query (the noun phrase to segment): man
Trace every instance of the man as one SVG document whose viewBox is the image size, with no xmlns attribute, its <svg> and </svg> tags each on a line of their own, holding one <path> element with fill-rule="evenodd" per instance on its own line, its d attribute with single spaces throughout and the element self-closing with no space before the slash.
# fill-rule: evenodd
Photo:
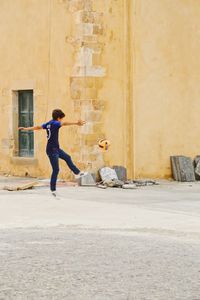
<svg viewBox="0 0 200 300">
<path fill-rule="evenodd" d="M 64 126 L 74 125 L 83 126 L 86 122 L 81 120 L 74 122 L 63 121 L 65 115 L 63 111 L 59 109 L 54 109 L 52 113 L 52 120 L 51 120 L 46 123 L 45 123 L 40 126 L 26 127 L 19 127 L 19 130 L 38 130 L 45 129 L 47 133 L 47 143 L 46 152 L 50 161 L 52 168 L 52 172 L 50 184 L 50 188 L 53 196 L 55 197 L 57 196 L 56 191 L 56 186 L 57 178 L 59 171 L 59 158 L 64 160 L 75 175 L 76 178 L 81 178 L 79 177 L 84 176 L 88 173 L 82 172 L 75 166 L 70 156 L 61 149 L 60 150 L 59 141 L 59 129 Z"/>
</svg>

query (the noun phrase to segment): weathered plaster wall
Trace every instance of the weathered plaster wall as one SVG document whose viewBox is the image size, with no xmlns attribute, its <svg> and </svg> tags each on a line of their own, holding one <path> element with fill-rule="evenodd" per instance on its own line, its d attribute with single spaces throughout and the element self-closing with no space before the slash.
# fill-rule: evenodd
<svg viewBox="0 0 200 300">
<path fill-rule="evenodd" d="M 34 98 L 35 124 L 40 124 L 51 118 L 51 112 L 54 107 L 61 107 L 65 111 L 69 119 L 73 119 L 73 106 L 71 102 L 69 85 L 70 79 L 70 74 L 73 64 L 73 48 L 66 43 L 66 38 L 71 32 L 71 22 L 69 9 L 66 3 L 62 1 L 48 0 L 42 1 L 36 0 L 32 1 L 20 0 L 8 0 L 0 2 L 0 20 L 1 24 L 0 28 L 1 46 L 0 50 L 1 64 L 0 80 L 1 84 L 1 103 L 3 110 L 3 125 L 1 129 L 2 142 L 6 145 L 0 150 L 2 155 L 1 170 L 7 172 L 14 174 L 23 175 L 27 172 L 33 176 L 47 176 L 50 170 L 49 163 L 45 154 L 46 136 L 45 132 L 35 132 L 35 160 L 25 159 L 13 159 L 12 156 L 13 137 L 14 133 L 12 127 L 12 90 L 25 89 L 29 88 L 34 90 Z M 61 145 L 66 147 L 70 153 L 71 147 L 75 140 L 75 136 L 79 129 L 72 132 L 73 128 L 61 133 Z M 63 165 L 61 162 L 61 169 Z"/>
<path fill-rule="evenodd" d="M 200 75 L 200 62 L 199 58 L 200 46 L 200 2 L 193 0 L 189 1 L 181 0 L 141 0 L 135 1 L 132 17 L 134 21 L 133 26 L 133 38 L 132 42 L 134 46 L 135 58 L 133 76 L 132 80 L 133 84 L 133 98 L 135 102 L 135 149 L 134 153 L 135 157 L 135 173 L 137 177 L 166 177 L 171 175 L 170 169 L 169 156 L 179 154 L 187 155 L 193 157 L 200 152 L 200 141 L 199 137 L 200 129 L 199 117 L 200 101 L 200 87 L 199 83 Z"/>
<path fill-rule="evenodd" d="M 126 109 L 126 103 L 124 91 L 126 82 L 125 74 L 126 70 L 126 62 L 125 57 L 126 49 L 124 33 L 125 27 L 124 21 L 126 6 L 124 1 L 107 0 L 79 1 L 71 1 L 70 9 L 72 12 L 72 23 L 74 21 L 76 25 L 73 35 L 69 41 L 72 41 L 76 54 L 74 62 L 74 66 L 71 78 L 71 96 L 74 104 L 75 112 L 87 121 L 87 126 L 81 129 L 80 143 L 78 150 L 75 146 L 73 153 L 81 153 L 81 161 L 85 168 L 89 167 L 94 170 L 103 165 L 126 164 L 126 160 L 127 152 L 125 143 L 126 129 L 126 117 L 125 113 Z M 111 140 L 111 147 L 109 151 L 102 154 L 97 145 L 97 141 L 105 137 Z"/>
<path fill-rule="evenodd" d="M 71 154 L 80 168 L 96 170 L 106 163 L 111 164 L 121 164 L 125 162 L 123 145 L 121 142 L 124 138 L 124 131 L 125 111 L 123 85 L 124 75 L 124 64 L 123 60 L 125 46 L 121 47 L 123 40 L 123 14 L 121 15 L 123 8 L 123 1 L 107 0 L 46 0 L 42 1 L 36 0 L 32 1 L 20 0 L 1 0 L 0 5 L 0 35 L 1 39 L 0 58 L 0 100 L 2 109 L 1 118 L 3 125 L 0 133 L 1 149 L 0 147 L 1 160 L 0 171 L 8 172 L 23 176 L 26 172 L 33 176 L 49 176 L 50 166 L 45 154 L 46 136 L 45 132 L 35 132 L 35 159 L 20 159 L 13 157 L 14 144 L 13 117 L 13 91 L 21 89 L 34 89 L 35 117 L 35 124 L 40 124 L 50 119 L 52 108 L 59 107 L 65 111 L 68 119 L 72 120 L 80 118 L 86 119 L 88 125 L 83 128 L 69 127 L 61 130 L 60 137 L 62 147 Z M 108 137 L 112 141 L 112 146 L 109 152 L 104 154 L 97 147 L 98 138 Z M 70 173 L 61 161 L 61 177 L 70 178 Z"/>
<path fill-rule="evenodd" d="M 83 128 L 73 127 L 62 129 L 60 135 L 62 147 L 71 154 L 80 168 L 96 170 L 103 165 L 121 164 L 127 166 L 129 176 L 142 177 L 167 177 L 171 175 L 169 155 L 180 154 L 194 156 L 199 153 L 200 144 L 199 135 L 199 92 L 200 62 L 198 58 L 200 46 L 200 27 L 199 23 L 200 6 L 197 0 L 154 0 L 28 0 L 0 0 L 0 101 L 1 105 L 0 152 L 1 161 L 0 171 L 23 175 L 27 172 L 33 176 L 49 176 L 50 168 L 45 152 L 46 137 L 44 132 L 35 132 L 35 159 L 18 159 L 13 157 L 15 132 L 13 131 L 14 91 L 20 89 L 34 89 L 35 113 L 35 124 L 40 124 L 50 119 L 52 108 L 61 107 L 66 113 L 68 119 L 85 118 L 88 124 Z M 97 147 L 98 139 L 105 137 L 111 140 L 111 149 L 103 154 Z M 61 161 L 61 177 L 70 178 L 71 174 Z"/>
</svg>

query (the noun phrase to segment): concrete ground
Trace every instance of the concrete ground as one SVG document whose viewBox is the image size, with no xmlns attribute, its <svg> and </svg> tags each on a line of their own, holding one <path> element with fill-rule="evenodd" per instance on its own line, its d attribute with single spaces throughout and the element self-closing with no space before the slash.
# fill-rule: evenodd
<svg viewBox="0 0 200 300">
<path fill-rule="evenodd" d="M 136 190 L 106 189 L 75 187 L 59 187 L 60 200 L 55 199 L 51 196 L 47 187 L 42 187 L 31 190 L 12 192 L 0 190 L 0 299 L 34 299 L 105 300 L 109 299 L 122 300 L 200 300 L 200 183 L 176 183 L 164 181 L 159 186 L 143 187 Z"/>
</svg>

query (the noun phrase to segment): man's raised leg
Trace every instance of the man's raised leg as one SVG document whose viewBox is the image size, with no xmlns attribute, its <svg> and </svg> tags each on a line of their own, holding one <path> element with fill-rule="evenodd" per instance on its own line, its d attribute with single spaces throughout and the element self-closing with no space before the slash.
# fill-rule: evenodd
<svg viewBox="0 0 200 300">
<path fill-rule="evenodd" d="M 65 152 L 63 150 L 59 149 L 59 158 L 64 160 L 67 164 L 70 169 L 75 175 L 77 175 L 81 172 L 80 171 L 75 165 L 72 160 L 70 155 L 69 155 Z"/>
</svg>

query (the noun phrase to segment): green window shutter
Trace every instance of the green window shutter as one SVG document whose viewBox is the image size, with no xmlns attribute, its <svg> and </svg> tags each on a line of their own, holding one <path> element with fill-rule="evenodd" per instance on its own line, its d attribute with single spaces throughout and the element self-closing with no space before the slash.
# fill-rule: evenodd
<svg viewBox="0 0 200 300">
<path fill-rule="evenodd" d="M 27 90 L 25 91 L 20 91 L 18 92 L 19 106 L 19 127 L 29 127 L 33 126 L 33 91 L 31 90 Z M 19 156 L 26 157 L 30 157 L 34 156 L 34 135 L 33 131 L 25 131 L 21 130 L 20 132 L 19 130 Z"/>
</svg>

